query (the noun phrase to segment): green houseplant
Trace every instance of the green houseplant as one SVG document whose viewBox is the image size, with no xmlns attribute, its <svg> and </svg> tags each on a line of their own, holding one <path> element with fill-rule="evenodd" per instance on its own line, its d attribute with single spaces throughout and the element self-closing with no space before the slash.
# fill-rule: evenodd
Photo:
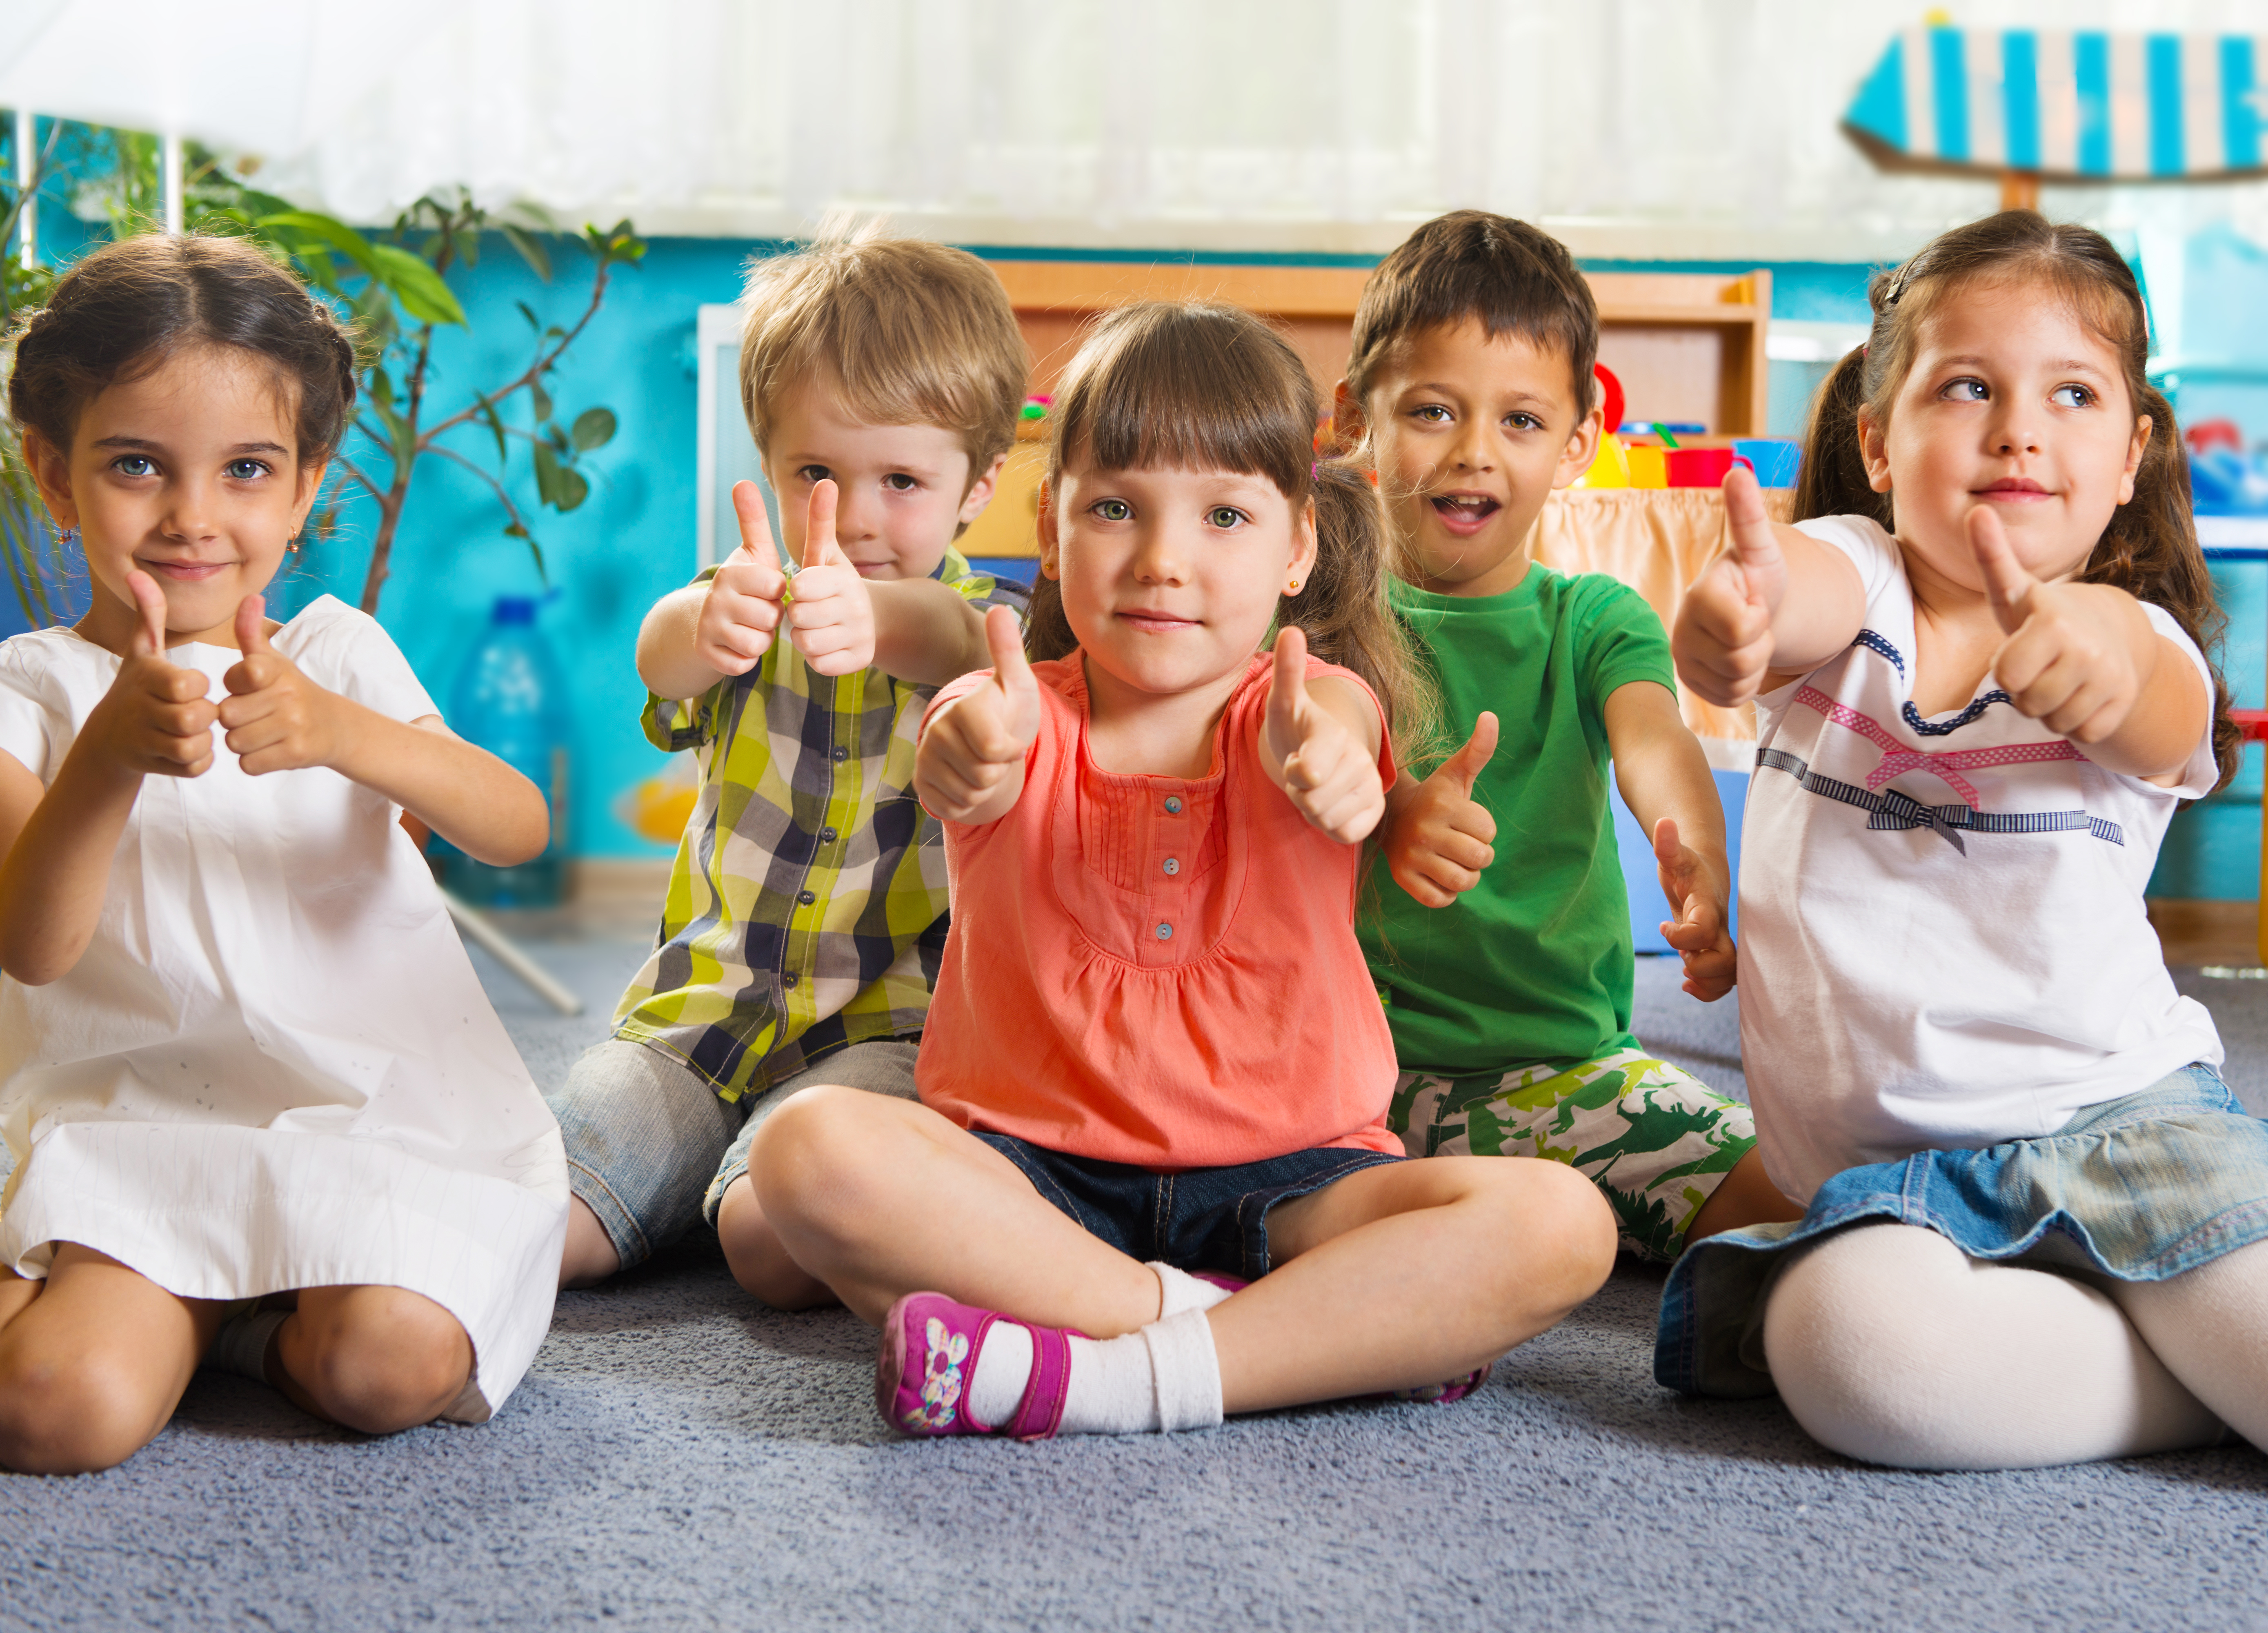
<svg viewBox="0 0 2268 1633">
<path fill-rule="evenodd" d="M 516 443 L 527 445 L 539 508 L 572 511 L 591 492 L 583 460 L 614 438 L 618 418 L 609 408 L 591 405 L 568 419 L 560 413 L 548 383 L 566 352 L 600 310 L 614 271 L 641 259 L 646 248 L 628 221 L 571 237 L 592 259 L 590 295 L 570 325 L 546 325 L 525 302 L 519 306 L 531 330 L 526 366 L 495 385 L 441 397 L 432 361 L 437 333 L 469 323 L 446 275 L 475 265 L 485 243 L 500 237 L 544 283 L 554 278 L 552 245 L 570 237 L 532 206 L 487 211 L 460 188 L 421 197 L 384 231 L 366 232 L 266 194 L 192 145 L 185 188 L 185 217 L 191 229 L 235 231 L 258 239 L 357 323 L 361 391 L 357 432 L 337 462 L 337 482 L 313 521 L 320 536 L 336 528 L 342 497 L 358 488 L 378 512 L 359 605 L 376 613 L 418 463 L 435 457 L 467 469 L 486 484 L 499 505 L 503 533 L 526 543 L 541 571 L 544 559 L 531 521 L 508 489 Z M 18 430 L 0 412 L 0 553 L 26 617 L 51 622 L 55 550 L 21 457 Z M 101 203 L 117 236 L 153 228 L 155 141 L 132 132 L 96 132 L 71 151 L 93 175 L 77 177 L 79 195 Z M 40 304 L 55 275 L 50 268 L 23 268 L 11 258 L 6 272 L 9 312 Z M 0 188 L 0 213 L 11 227 L 23 199 L 13 188 Z M 475 456 L 492 445 L 493 465 Z"/>
</svg>

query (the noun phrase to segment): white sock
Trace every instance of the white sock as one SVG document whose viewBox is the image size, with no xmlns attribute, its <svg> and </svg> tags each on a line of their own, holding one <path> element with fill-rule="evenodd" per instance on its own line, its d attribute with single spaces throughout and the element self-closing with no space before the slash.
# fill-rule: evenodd
<svg viewBox="0 0 2268 1633">
<path fill-rule="evenodd" d="M 1788 1265 L 1770 1291 L 1764 1321 L 1765 1354 L 1783 1400 L 1800 1424 L 1823 1445 L 1859 1460 L 1896 1467 L 1939 1469 L 1990 1469 L 2054 1466 L 2212 1444 L 2223 1431 L 2219 1419 L 2171 1373 L 2113 1301 L 2088 1284 L 2048 1270 L 1971 1260 L 1948 1239 L 1920 1226 L 1881 1225 L 1854 1227 L 1828 1238 Z"/>
<path fill-rule="evenodd" d="M 1223 1419 L 1221 1382 L 1209 1322 L 1202 1310 L 1185 1310 L 1131 1334 L 1104 1342 L 1071 1336 L 1071 1368 L 1060 1432 L 1120 1434 L 1217 1426 Z M 966 1409 L 978 1422 L 996 1430 L 1005 1426 L 1021 1402 L 1034 1361 L 1034 1342 L 1028 1328 L 1003 1320 L 990 1327 L 969 1384 Z"/>
<path fill-rule="evenodd" d="M 288 1317 L 289 1311 L 254 1312 L 230 1318 L 221 1325 L 201 1365 L 266 1383 L 265 1357 L 275 1333 Z"/>
<path fill-rule="evenodd" d="M 1035 1360 L 1034 1337 L 1027 1328 L 1002 1319 L 988 1328 L 968 1390 L 964 1410 L 976 1422 L 990 1429 L 1000 1429 L 1012 1417 L 1021 1401 Z"/>
<path fill-rule="evenodd" d="M 1163 1262 L 1148 1262 L 1147 1266 L 1156 1276 L 1162 1290 L 1160 1320 L 1189 1311 L 1206 1311 L 1232 1296 L 1230 1290 L 1199 1278 Z"/>
</svg>

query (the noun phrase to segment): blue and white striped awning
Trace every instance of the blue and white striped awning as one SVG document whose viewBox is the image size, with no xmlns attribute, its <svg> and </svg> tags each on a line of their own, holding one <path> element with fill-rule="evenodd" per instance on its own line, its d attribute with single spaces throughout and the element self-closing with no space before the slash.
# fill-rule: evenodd
<svg viewBox="0 0 2268 1633">
<path fill-rule="evenodd" d="M 1933 166 L 2036 172 L 2051 177 L 2135 180 L 2212 176 L 2261 170 L 2268 162 L 2268 37 L 1921 27 L 1897 33 L 1862 86 L 1845 118 L 1845 129 L 1881 158 Z"/>
</svg>

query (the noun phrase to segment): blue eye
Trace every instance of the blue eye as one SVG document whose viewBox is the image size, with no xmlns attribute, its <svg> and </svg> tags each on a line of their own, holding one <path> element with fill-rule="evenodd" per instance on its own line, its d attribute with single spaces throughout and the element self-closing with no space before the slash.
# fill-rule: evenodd
<svg viewBox="0 0 2268 1633">
<path fill-rule="evenodd" d="M 1965 376 L 1948 383 L 1940 394 L 1955 401 L 1984 401 L 1989 399 L 1990 393 L 1983 381 Z"/>
<path fill-rule="evenodd" d="M 1089 509 L 1098 519 L 1108 522 L 1121 522 L 1130 519 L 1131 515 L 1130 506 L 1123 499 L 1107 498 L 1098 502 Z"/>
<path fill-rule="evenodd" d="M 269 467 L 260 460 L 247 458 L 231 461 L 225 468 L 227 475 L 240 481 L 252 481 L 270 474 Z"/>
<path fill-rule="evenodd" d="M 2091 406 L 2098 400 L 2095 393 L 2087 386 L 2076 384 L 2067 384 L 2056 388 L 2051 394 L 2050 401 L 2057 406 L 2073 408 L 2082 408 Z"/>
<path fill-rule="evenodd" d="M 155 474 L 154 462 L 147 456 L 128 453 L 114 460 L 112 468 L 122 475 L 132 478 Z"/>
</svg>

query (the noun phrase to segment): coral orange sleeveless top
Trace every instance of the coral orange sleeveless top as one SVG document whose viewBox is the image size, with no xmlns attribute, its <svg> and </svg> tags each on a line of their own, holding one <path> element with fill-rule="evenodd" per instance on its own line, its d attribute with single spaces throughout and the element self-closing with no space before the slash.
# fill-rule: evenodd
<svg viewBox="0 0 2268 1633">
<path fill-rule="evenodd" d="M 990 825 L 945 823 L 953 918 L 920 1050 L 917 1079 L 923 1101 L 968 1129 L 1008 1134 L 1065 1154 L 1161 1169 L 1236 1166 L 1322 1146 L 1400 1152 L 1383 1121 L 1397 1070 L 1390 1035 L 1353 929 L 1362 847 L 1336 843 L 1311 827 L 1263 774 L 1260 753 L 1271 658 L 1256 654 L 1226 707 L 1204 779 L 1114 775 L 1095 767 L 1087 750 L 1088 696 L 1080 655 L 1034 666 L 1043 707 L 1018 805 Z M 965 675 L 939 692 L 930 713 L 987 681 L 990 671 Z M 1307 673 L 1363 683 L 1349 671 L 1310 658 Z M 1380 773 L 1390 786 L 1395 769 L 1382 730 Z"/>
</svg>

